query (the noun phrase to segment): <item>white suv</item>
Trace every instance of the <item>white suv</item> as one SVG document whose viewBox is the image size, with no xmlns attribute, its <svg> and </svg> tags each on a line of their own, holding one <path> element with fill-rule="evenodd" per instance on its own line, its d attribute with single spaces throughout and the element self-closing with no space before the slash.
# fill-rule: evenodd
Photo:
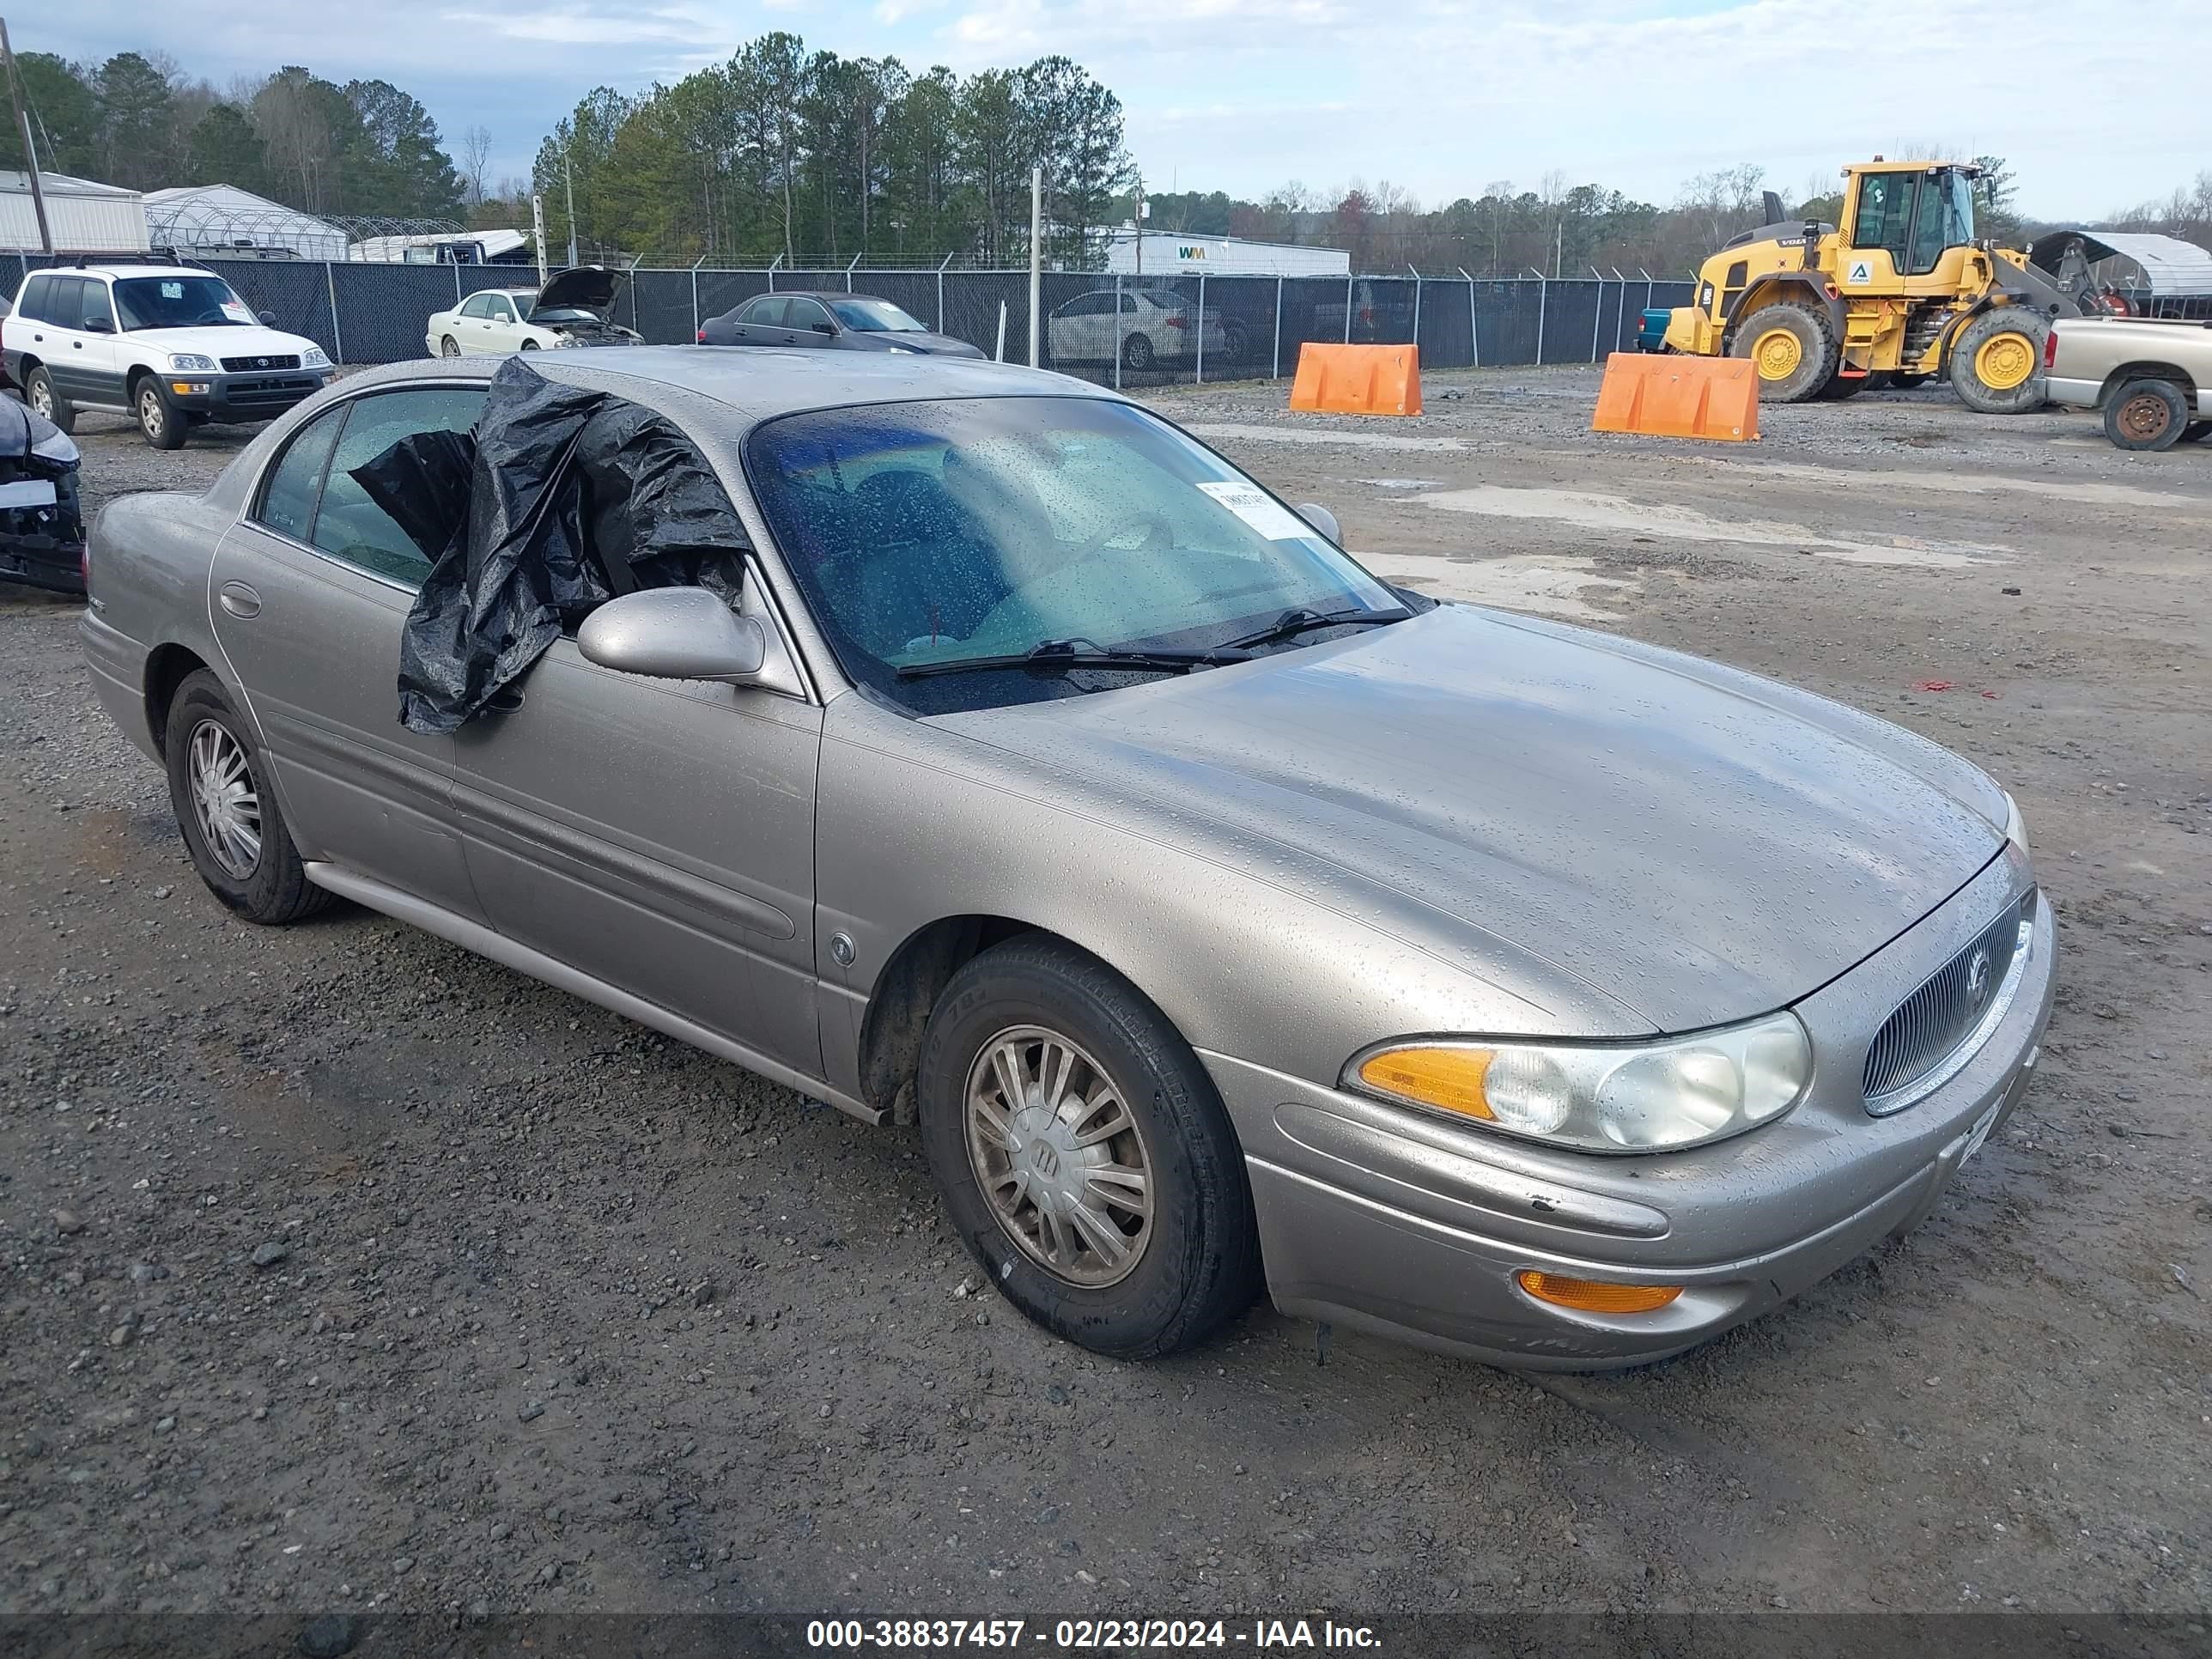
<svg viewBox="0 0 2212 1659">
<path fill-rule="evenodd" d="M 68 433 L 80 409 L 109 410 L 134 415 L 148 443 L 159 449 L 180 448 L 191 427 L 206 422 L 246 422 L 270 420 L 307 398 L 333 378 L 332 364 L 313 341 L 273 329 L 267 313 L 258 318 L 222 279 L 204 270 L 162 265 L 76 266 L 33 271 L 26 277 L 0 332 L 6 368 L 33 409 Z"/>
</svg>

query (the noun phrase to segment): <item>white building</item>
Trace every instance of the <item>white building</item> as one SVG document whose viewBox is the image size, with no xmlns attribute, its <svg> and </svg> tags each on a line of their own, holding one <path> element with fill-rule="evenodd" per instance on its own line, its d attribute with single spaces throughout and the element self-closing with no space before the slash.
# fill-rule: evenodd
<svg viewBox="0 0 2212 1659">
<path fill-rule="evenodd" d="M 148 228 L 153 245 L 172 249 L 180 257 L 210 258 L 295 258 L 308 260 L 344 260 L 348 256 L 348 236 L 342 228 L 325 221 L 227 184 L 166 188 L 147 193 L 143 199 Z"/>
<path fill-rule="evenodd" d="M 41 170 L 39 179 L 54 247 L 58 252 L 73 253 L 147 252 L 149 246 L 148 222 L 141 196 L 133 191 Z M 21 169 L 0 169 L 0 251 L 37 252 L 41 247 L 38 221 L 27 173 Z"/>
<path fill-rule="evenodd" d="M 348 257 L 363 262 L 481 264 L 529 263 L 530 236 L 526 232 L 507 228 L 477 231 L 408 234 L 368 236 L 354 244 Z"/>
<path fill-rule="evenodd" d="M 1105 268 L 1108 272 L 1167 276 L 1250 275 L 1297 276 L 1345 276 L 1350 273 L 1350 254 L 1344 250 L 1267 243 L 1228 237 L 1188 234 L 1148 230 L 1140 234 L 1125 226 L 1112 234 Z"/>
</svg>

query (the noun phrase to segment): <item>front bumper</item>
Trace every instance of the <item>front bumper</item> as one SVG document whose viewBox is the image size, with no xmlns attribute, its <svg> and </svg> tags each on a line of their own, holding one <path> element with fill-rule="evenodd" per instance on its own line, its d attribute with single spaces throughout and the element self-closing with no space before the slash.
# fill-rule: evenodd
<svg viewBox="0 0 2212 1659">
<path fill-rule="evenodd" d="M 1712 1146 L 1656 1156 L 1607 1157 L 1558 1152 L 1301 1081 L 1224 1055 L 1204 1054 L 1245 1146 L 1270 1295 L 1282 1310 L 1519 1369 L 1599 1370 L 1661 1360 L 1770 1310 L 1929 1213 L 1977 1139 L 2002 1126 L 2027 1088 L 2051 1005 L 2053 932 L 2049 903 L 2038 902 L 2033 955 L 2005 1016 L 1973 1059 L 1942 1088 L 1889 1118 L 1869 1116 L 1858 1091 L 1865 1045 L 1888 1012 L 2027 884 L 2025 861 L 2008 851 L 1939 911 L 1850 974 L 1796 1006 L 1815 1042 L 1816 1076 L 1807 1100 L 1778 1122 Z M 1575 1278 L 1685 1286 L 1681 1297 L 1656 1312 L 1617 1316 L 1582 1313 L 1534 1300 L 1515 1280 L 1528 1268 Z"/>
<path fill-rule="evenodd" d="M 313 396 L 336 377 L 333 369 L 303 369 L 219 373 L 185 372 L 164 374 L 160 383 L 171 404 L 180 410 L 216 423 L 251 422 L 271 420 Z M 204 389 L 179 392 L 179 386 Z"/>
</svg>

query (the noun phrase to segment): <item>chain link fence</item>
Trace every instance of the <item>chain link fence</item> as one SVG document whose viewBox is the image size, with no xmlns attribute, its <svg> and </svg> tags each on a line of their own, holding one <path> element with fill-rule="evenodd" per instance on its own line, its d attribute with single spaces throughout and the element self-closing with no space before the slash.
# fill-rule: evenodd
<svg viewBox="0 0 2212 1659">
<path fill-rule="evenodd" d="M 1291 376 L 1304 343 L 1414 343 L 1430 369 L 1589 363 L 1635 346 L 1644 310 L 1690 304 L 1693 283 L 1638 277 L 1498 279 L 1417 276 L 1276 277 L 1046 272 L 1041 282 L 1040 364 L 1099 384 L 1125 388 Z M 802 289 L 866 293 L 894 302 L 930 327 L 1016 363 L 1028 361 L 1030 276 L 1026 270 L 636 269 L 617 300 L 615 319 L 653 343 L 690 343 L 702 323 L 760 294 Z M 271 313 L 278 328 L 313 339 L 335 362 L 363 366 L 427 356 L 426 319 L 483 288 L 530 286 L 536 276 L 531 266 L 214 260 L 195 262 L 223 276 L 252 309 Z M 0 255 L 0 278 L 11 296 L 27 271 L 46 263 L 37 256 Z"/>
</svg>

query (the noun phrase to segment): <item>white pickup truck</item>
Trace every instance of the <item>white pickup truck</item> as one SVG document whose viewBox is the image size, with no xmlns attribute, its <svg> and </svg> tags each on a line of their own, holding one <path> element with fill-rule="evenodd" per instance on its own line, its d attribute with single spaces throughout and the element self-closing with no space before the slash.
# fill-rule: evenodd
<svg viewBox="0 0 2212 1659">
<path fill-rule="evenodd" d="M 2120 448 L 2142 451 L 2164 450 L 2179 441 L 2203 441 L 2212 435 L 2212 320 L 2061 318 L 2053 324 L 2045 347 L 2046 394 L 2051 403 L 2103 410 L 2106 434 Z"/>
</svg>

